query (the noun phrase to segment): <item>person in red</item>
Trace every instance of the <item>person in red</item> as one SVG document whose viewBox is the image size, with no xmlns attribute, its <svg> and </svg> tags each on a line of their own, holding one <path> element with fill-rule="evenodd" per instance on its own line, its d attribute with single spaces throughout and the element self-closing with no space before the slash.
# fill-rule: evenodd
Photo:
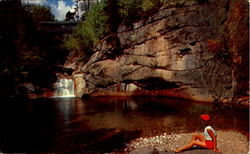
<svg viewBox="0 0 250 154">
<path fill-rule="evenodd" d="M 219 152 L 219 150 L 217 148 L 217 135 L 214 129 L 210 126 L 208 126 L 208 123 L 210 119 L 210 116 L 207 114 L 203 114 L 199 117 L 203 120 L 203 122 L 206 126 L 203 134 L 195 134 L 193 135 L 191 140 L 190 143 L 180 148 L 175 149 L 174 151 L 177 152 L 181 152 L 188 149 L 192 148 L 194 146 L 198 146 L 198 147 L 210 149 L 214 151 L 215 152 Z"/>
</svg>

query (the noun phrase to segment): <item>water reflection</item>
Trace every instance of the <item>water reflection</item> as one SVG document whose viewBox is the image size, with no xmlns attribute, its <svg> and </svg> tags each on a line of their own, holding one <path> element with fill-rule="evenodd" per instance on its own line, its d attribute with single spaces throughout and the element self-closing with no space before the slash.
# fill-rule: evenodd
<svg viewBox="0 0 250 154">
<path fill-rule="evenodd" d="M 204 129 L 198 118 L 200 114 L 205 113 L 212 115 L 215 129 L 231 129 L 247 133 L 248 131 L 248 111 L 226 108 L 220 108 L 215 105 L 164 98 L 147 98 L 137 97 L 133 98 L 115 97 L 98 97 L 89 99 L 69 98 L 35 100 L 34 102 L 19 103 L 10 103 L 0 108 L 0 152 L 84 152 L 88 151 L 95 152 L 104 152 L 119 151 L 131 140 L 140 136 L 144 137 L 158 135 L 162 133 L 169 133 L 192 132 Z"/>
<path fill-rule="evenodd" d="M 123 109 L 126 111 L 130 111 L 134 110 L 139 106 L 132 100 L 126 100 L 123 104 Z"/>
<path fill-rule="evenodd" d="M 56 107 L 59 111 L 60 115 L 62 115 L 65 122 L 66 123 L 68 123 L 70 120 L 71 113 L 72 114 L 74 113 L 75 103 L 74 99 L 64 98 L 65 99 L 61 99 L 60 102 L 61 103 L 56 103 Z"/>
</svg>

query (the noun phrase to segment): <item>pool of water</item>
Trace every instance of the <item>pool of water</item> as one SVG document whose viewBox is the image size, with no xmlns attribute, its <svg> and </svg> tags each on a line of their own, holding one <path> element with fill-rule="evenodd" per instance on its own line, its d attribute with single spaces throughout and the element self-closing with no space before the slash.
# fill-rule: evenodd
<svg viewBox="0 0 250 154">
<path fill-rule="evenodd" d="M 62 98 L 40 99 L 29 101 L 18 101 L 0 104 L 0 152 L 80 152 L 101 152 L 122 151 L 131 140 L 140 137 L 148 137 L 165 133 L 169 134 L 174 133 L 185 133 L 197 131 L 202 131 L 203 127 L 199 118 L 199 114 L 207 113 L 212 116 L 211 125 L 218 130 L 233 130 L 248 135 L 249 126 L 248 110 L 221 106 L 215 104 L 194 102 L 167 98 L 157 98 L 137 97 L 133 98 L 115 97 L 96 97 L 83 99 L 77 98 Z"/>
</svg>

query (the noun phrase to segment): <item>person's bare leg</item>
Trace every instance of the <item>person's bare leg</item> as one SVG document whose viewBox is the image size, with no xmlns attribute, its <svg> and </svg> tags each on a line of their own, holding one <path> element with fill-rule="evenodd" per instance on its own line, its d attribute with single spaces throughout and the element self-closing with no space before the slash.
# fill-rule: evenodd
<svg viewBox="0 0 250 154">
<path fill-rule="evenodd" d="M 205 138 L 203 134 L 201 134 L 195 133 L 192 137 L 190 142 L 193 141 L 197 140 L 197 139 L 201 141 L 201 142 L 205 142 Z"/>
<path fill-rule="evenodd" d="M 203 148 L 207 148 L 206 144 L 204 143 L 206 142 L 196 141 L 191 141 L 190 143 L 180 148 L 175 149 L 174 151 L 177 152 L 181 152 L 181 151 L 189 149 L 195 145 L 199 146 Z"/>
</svg>

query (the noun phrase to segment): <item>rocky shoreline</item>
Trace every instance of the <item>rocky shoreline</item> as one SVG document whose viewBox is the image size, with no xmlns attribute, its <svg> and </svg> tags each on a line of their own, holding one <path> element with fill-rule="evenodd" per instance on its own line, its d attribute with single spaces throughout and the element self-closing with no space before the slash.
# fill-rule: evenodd
<svg viewBox="0 0 250 154">
<path fill-rule="evenodd" d="M 143 152 L 140 150 L 148 151 L 148 152 L 153 149 L 153 150 L 158 151 L 173 151 L 174 148 L 180 147 L 188 143 L 190 140 L 193 133 L 173 134 L 167 134 L 165 133 L 160 135 L 152 137 L 139 138 L 134 140 L 130 142 L 125 150 L 126 152 L 131 153 L 138 153 Z M 218 149 L 224 154 L 245 154 L 249 152 L 249 141 L 247 136 L 246 136 L 241 133 L 233 131 L 233 130 L 229 131 L 225 131 L 219 130 L 221 131 L 217 131 L 218 139 Z"/>
</svg>

